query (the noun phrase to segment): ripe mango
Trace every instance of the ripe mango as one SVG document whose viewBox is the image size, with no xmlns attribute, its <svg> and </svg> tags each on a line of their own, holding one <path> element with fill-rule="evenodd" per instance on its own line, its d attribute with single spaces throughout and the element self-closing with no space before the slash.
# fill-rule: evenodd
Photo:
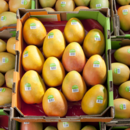
<svg viewBox="0 0 130 130">
<path fill-rule="evenodd" d="M 130 5 L 125 5 L 127 6 L 122 6 L 119 8 L 118 9 L 117 14 L 118 12 L 120 22 L 120 26 L 123 31 L 127 31 L 130 30 L 130 18 L 129 20 L 130 14 Z"/>
<path fill-rule="evenodd" d="M 80 9 L 89 9 L 89 8 L 84 6 L 80 6 L 78 7 L 77 7 L 73 10 L 76 11 L 80 11 Z"/>
<path fill-rule="evenodd" d="M 106 82 L 106 77 L 107 71 L 105 62 L 103 58 L 99 55 L 94 55 L 90 57 L 85 66 L 83 70 L 83 77 L 88 85 L 104 84 L 105 80 Z"/>
<path fill-rule="evenodd" d="M 35 71 L 33 70 L 29 70 L 31 71 L 27 71 L 23 76 L 20 82 L 20 93 L 22 98 L 25 103 L 29 104 L 33 104 L 37 103 L 38 104 L 42 102 L 43 96 L 46 90 L 46 87 L 42 79 L 39 74 Z"/>
<path fill-rule="evenodd" d="M 81 130 L 81 122 L 58 122 L 57 125 L 58 130 Z"/>
<path fill-rule="evenodd" d="M 44 62 L 44 58 L 41 52 L 37 47 L 33 45 L 30 45 L 26 47 L 23 52 L 22 59 L 22 64 L 25 70 L 26 71 L 30 70 L 34 70 L 38 72 L 39 73 L 43 72 L 42 71 L 43 64 Z"/>
<path fill-rule="evenodd" d="M 2 52 L 6 51 L 6 44 L 1 38 L 0 40 L 0 52 Z"/>
<path fill-rule="evenodd" d="M 46 8 L 42 8 L 44 9 L 48 12 L 55 12 L 55 10 L 54 9 L 49 7 L 44 7 Z"/>
<path fill-rule="evenodd" d="M 115 118 L 125 119 L 126 118 L 130 118 L 130 109 L 129 111 L 130 107 L 130 101 L 126 99 L 122 98 L 119 98 L 114 100 L 115 114 Z"/>
<path fill-rule="evenodd" d="M 54 57 L 52 56 L 59 58 L 61 58 L 65 48 L 66 42 L 65 44 L 65 39 L 61 31 L 57 29 L 54 29 L 50 31 L 46 37 L 43 44 L 43 52 L 45 56 L 45 57 L 49 58 L 47 57 Z"/>
<path fill-rule="evenodd" d="M 81 130 L 98 130 L 93 126 L 88 125 L 88 126 L 83 127 Z"/>
<path fill-rule="evenodd" d="M 74 0 L 74 2 L 75 2 L 77 6 L 88 6 L 90 2 L 90 0 Z"/>
<path fill-rule="evenodd" d="M 4 0 L 0 0 L 0 14 L 6 11 L 8 11 L 8 5 L 6 1 Z"/>
<path fill-rule="evenodd" d="M 43 124 L 42 123 L 32 122 L 22 122 L 20 126 L 20 130 L 43 130 Z"/>
<path fill-rule="evenodd" d="M 107 0 L 91 0 L 90 3 L 90 8 L 95 9 L 108 8 L 109 8 L 109 1 Z"/>
<path fill-rule="evenodd" d="M 56 1 L 57 0 L 39 0 L 40 4 L 43 8 L 48 7 L 53 7 L 55 5 Z"/>
<path fill-rule="evenodd" d="M 119 88 L 118 90 L 121 97 L 125 98 L 126 99 L 130 100 L 130 81 L 125 81 L 127 82 L 122 83 Z"/>
<path fill-rule="evenodd" d="M 49 126 L 44 129 L 45 130 L 58 130 L 53 126 Z"/>
<path fill-rule="evenodd" d="M 63 93 L 67 99 L 67 100 L 72 101 L 78 101 L 82 99 L 85 93 L 87 88 L 86 87 L 85 81 L 84 80 L 80 74 L 76 71 L 72 71 L 68 73 L 64 79 L 62 85 L 62 89 Z"/>
<path fill-rule="evenodd" d="M 55 9 L 56 7 L 56 11 L 73 11 L 75 7 L 75 4 L 73 0 L 57 0 L 56 2 Z"/>
<path fill-rule="evenodd" d="M 39 19 L 35 18 L 29 18 L 29 20 L 28 18 L 24 24 L 23 31 L 23 36 L 26 43 L 30 45 L 42 46 L 44 38 L 45 38 L 47 34 L 46 30 L 44 26 Z"/>
<path fill-rule="evenodd" d="M 31 9 L 31 0 L 9 0 L 9 7 L 10 11 L 16 13 L 19 8 Z"/>
<path fill-rule="evenodd" d="M 12 24 L 16 24 L 17 23 L 16 14 L 17 13 L 10 12 L 6 11 L 8 12 L 4 12 L 0 14 L 0 27 L 7 26 Z"/>
<path fill-rule="evenodd" d="M 1 72 L 0 75 L 0 86 L 1 88 L 4 83 L 5 81 L 5 78 L 3 74 Z"/>
<path fill-rule="evenodd" d="M 12 89 L 10 89 L 6 87 L 2 87 L 1 89 L 0 87 L 0 106 L 3 105 L 10 104 L 12 101 Z"/>
<path fill-rule="evenodd" d="M 4 73 L 10 70 L 15 68 L 15 56 L 9 53 L 5 52 L 0 52 L 0 72 L 3 72 Z"/>
<path fill-rule="evenodd" d="M 119 85 L 124 82 L 128 80 L 129 79 L 130 71 L 128 67 L 129 66 L 124 65 L 126 64 L 118 63 L 112 63 L 112 68 L 113 78 L 113 82 L 115 85 Z"/>
<path fill-rule="evenodd" d="M 15 55 L 16 54 L 15 50 L 16 42 L 16 38 L 15 37 L 11 37 L 7 42 L 7 50 L 10 54 L 11 53 Z"/>
<path fill-rule="evenodd" d="M 85 55 L 79 43 L 75 42 L 70 43 L 67 47 L 66 47 L 62 57 L 62 61 L 63 65 L 68 72 L 74 70 L 75 70 L 79 72 L 81 72 L 83 69 L 85 65 L 86 60 Z"/>
<path fill-rule="evenodd" d="M 62 84 L 63 80 L 65 76 L 65 71 L 61 63 L 57 58 L 53 57 L 49 57 L 45 62 L 43 66 L 42 75 L 45 82 L 48 86 L 52 87 L 56 87 Z"/>
<path fill-rule="evenodd" d="M 116 0 L 117 3 L 121 5 L 129 5 L 130 4 L 130 0 Z"/>
<path fill-rule="evenodd" d="M 105 39 L 103 33 L 98 29 L 91 29 L 93 30 L 89 31 L 84 40 L 83 47 L 85 53 L 87 57 L 89 57 L 95 54 L 103 55 L 102 54 L 104 53 L 105 49 Z"/>
<path fill-rule="evenodd" d="M 96 85 L 89 89 L 86 93 L 82 100 L 81 105 L 82 109 L 84 112 L 85 113 L 89 115 L 93 115 L 100 114 L 106 109 L 107 105 L 107 91 L 105 87 L 103 85 L 99 84 L 97 85 Z"/>
<path fill-rule="evenodd" d="M 124 46 L 126 47 L 122 47 L 115 51 L 114 56 L 115 59 L 119 62 L 123 63 L 127 65 L 130 65 L 130 59 L 129 61 L 130 53 L 130 46 Z"/>
<path fill-rule="evenodd" d="M 65 39 L 66 39 L 68 43 L 74 42 L 78 42 L 78 43 L 82 44 L 83 41 L 85 37 L 85 31 L 83 26 L 80 20 L 76 18 L 71 18 L 67 23 L 65 27 L 64 32 Z"/>
<path fill-rule="evenodd" d="M 45 112 L 47 116 L 57 116 L 62 117 L 66 115 L 68 108 L 67 102 L 64 96 L 60 91 L 55 88 L 49 88 L 46 92 L 43 98 L 42 104 L 44 112 Z"/>
</svg>

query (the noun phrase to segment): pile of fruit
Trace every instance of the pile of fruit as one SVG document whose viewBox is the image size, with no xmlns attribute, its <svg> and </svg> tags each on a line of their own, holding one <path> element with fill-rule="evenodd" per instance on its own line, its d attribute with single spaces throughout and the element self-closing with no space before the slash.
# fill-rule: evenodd
<svg viewBox="0 0 130 130">
<path fill-rule="evenodd" d="M 11 103 L 12 101 L 12 90 L 13 80 L 13 76 L 15 65 L 15 46 L 16 42 L 15 37 L 11 37 L 11 38 L 7 40 L 9 41 L 0 39 L 0 106 L 6 105 Z"/>
<path fill-rule="evenodd" d="M 67 22 L 63 34 L 59 29 L 54 29 L 47 33 L 46 29 L 40 20 L 36 18 L 30 18 L 25 21 L 23 28 L 23 36 L 24 40 L 27 44 L 23 52 L 22 57 L 22 65 L 25 71 L 26 71 L 21 79 L 20 84 L 20 93 L 22 98 L 25 103 L 30 104 L 37 104 L 42 103 L 43 109 L 47 116 L 58 116 L 62 117 L 66 115 L 68 109 L 68 105 L 67 101 L 72 102 L 76 102 L 81 100 L 81 105 L 83 112 L 89 115 L 95 115 L 100 114 L 106 109 L 107 105 L 107 93 L 106 86 L 102 86 L 105 84 L 107 76 L 107 70 L 105 61 L 102 57 L 105 51 L 105 39 L 103 33 L 97 29 L 92 29 L 86 36 L 85 30 L 80 20 L 76 18 L 72 18 Z M 61 92 L 55 87 L 58 87 L 61 86 Z M 89 91 L 86 89 L 90 87 Z"/>
</svg>

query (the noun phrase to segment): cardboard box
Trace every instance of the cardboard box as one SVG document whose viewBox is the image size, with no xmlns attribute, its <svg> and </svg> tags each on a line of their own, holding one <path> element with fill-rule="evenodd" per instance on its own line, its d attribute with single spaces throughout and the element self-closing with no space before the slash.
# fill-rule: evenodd
<svg viewBox="0 0 130 130">
<path fill-rule="evenodd" d="M 18 13 L 17 14 L 18 21 L 17 26 L 17 34 L 18 34 L 16 38 L 17 39 L 16 44 L 16 55 L 17 59 L 16 63 L 16 67 L 14 75 L 13 94 L 12 113 L 14 115 L 13 119 L 20 122 L 25 122 L 23 121 L 30 122 L 36 122 L 34 121 L 41 122 L 56 122 L 61 121 L 82 122 L 107 122 L 111 121 L 114 117 L 113 97 L 112 74 L 111 66 L 109 62 L 110 58 L 111 47 L 110 30 L 110 21 L 108 16 L 107 18 L 107 15 L 109 11 L 108 9 L 103 9 L 99 12 L 97 11 L 83 10 L 78 13 L 79 12 L 54 12 L 57 14 L 52 13 L 48 13 L 44 10 L 31 10 L 19 9 Z M 107 74 L 107 80 L 108 100 L 108 106 L 101 114 L 97 115 L 92 115 L 94 116 L 88 115 L 83 115 L 85 114 L 78 116 L 66 116 L 62 118 L 58 117 L 50 117 L 43 115 L 36 116 L 35 114 L 30 116 L 31 115 L 26 115 L 21 111 L 24 109 L 22 104 L 22 100 L 19 93 L 19 86 L 20 80 L 24 71 L 22 67 L 21 59 L 23 50 L 23 46 L 25 47 L 26 44 L 25 43 L 23 40 L 22 32 L 23 24 L 29 17 L 33 17 L 33 16 L 37 17 L 44 21 L 44 20 L 47 21 L 49 17 L 49 21 L 52 20 L 55 22 L 58 21 L 65 21 L 67 22 L 70 18 L 75 17 L 81 19 L 93 19 L 99 22 L 104 29 L 104 33 L 106 42 L 106 48 L 105 52 L 107 69 L 108 73 Z M 27 109 L 30 107 L 30 108 L 35 106 L 25 106 Z"/>
</svg>

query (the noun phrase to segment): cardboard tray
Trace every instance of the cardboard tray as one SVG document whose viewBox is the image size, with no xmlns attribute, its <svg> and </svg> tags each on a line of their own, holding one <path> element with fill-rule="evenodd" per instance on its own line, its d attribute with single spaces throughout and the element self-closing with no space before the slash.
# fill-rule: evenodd
<svg viewBox="0 0 130 130">
<path fill-rule="evenodd" d="M 18 20 L 17 27 L 17 34 L 18 34 L 16 38 L 16 56 L 17 58 L 15 71 L 14 76 L 13 92 L 12 97 L 13 97 L 12 108 L 12 112 L 14 115 L 13 119 L 20 122 L 25 122 L 23 121 L 30 122 L 36 122 L 34 121 L 41 122 L 54 122 L 63 121 L 82 122 L 107 122 L 111 121 L 114 117 L 113 97 L 112 74 L 111 66 L 109 62 L 110 58 L 111 47 L 110 30 L 110 24 L 109 17 L 106 17 L 109 11 L 108 9 L 101 9 L 103 10 L 99 12 L 97 11 L 83 10 L 78 13 L 79 12 L 54 12 L 57 14 L 52 13 L 48 13 L 44 10 L 31 10 L 19 9 L 19 11 L 17 13 L 17 22 Z M 105 50 L 107 69 L 108 70 L 107 77 L 107 81 L 108 99 L 108 106 L 104 112 L 103 112 L 99 115 L 95 115 L 91 116 L 89 115 L 71 116 L 67 116 L 62 118 L 58 117 L 38 116 L 27 116 L 23 114 L 21 110 L 22 100 L 19 93 L 19 86 L 20 80 L 22 76 L 23 68 L 22 70 L 21 58 L 23 50 L 24 43 L 22 33 L 22 28 L 23 24 L 27 18 L 32 17 L 31 16 L 39 17 L 43 20 L 45 20 L 46 17 L 48 19 L 49 16 L 57 17 L 57 19 L 55 18 L 51 19 L 55 22 L 56 20 L 60 21 L 68 21 L 70 18 L 75 17 L 79 18 L 80 19 L 92 19 L 96 20 L 103 26 L 104 30 L 105 37 L 106 43 L 106 52 Z"/>
<path fill-rule="evenodd" d="M 120 29 L 120 22 L 119 17 L 117 11 L 117 7 L 118 9 L 119 4 L 116 3 L 116 0 L 111 0 L 111 14 L 112 22 L 111 20 L 112 24 L 112 31 L 113 29 L 112 37 L 115 38 L 118 36 L 119 37 L 123 37 L 130 38 L 130 30 L 126 32 L 124 32 L 124 31 Z"/>
</svg>

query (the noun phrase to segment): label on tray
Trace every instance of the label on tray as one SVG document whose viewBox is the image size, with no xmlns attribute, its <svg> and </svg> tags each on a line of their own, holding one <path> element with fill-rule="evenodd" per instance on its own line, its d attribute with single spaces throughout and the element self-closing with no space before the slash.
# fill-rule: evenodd
<svg viewBox="0 0 130 130">
<path fill-rule="evenodd" d="M 96 34 L 95 37 L 95 41 L 101 41 L 100 35 Z"/>
<path fill-rule="evenodd" d="M 54 33 L 49 33 L 48 38 L 49 39 L 54 38 Z"/>
<path fill-rule="evenodd" d="M 8 63 L 9 59 L 5 57 L 2 58 L 2 63 Z"/>
<path fill-rule="evenodd" d="M 50 70 L 56 70 L 57 68 L 55 63 L 51 63 L 50 66 Z"/>
<path fill-rule="evenodd" d="M 96 9 L 101 9 L 101 4 L 96 4 Z"/>
<path fill-rule="evenodd" d="M 119 74 L 121 73 L 120 68 L 115 68 L 114 71 L 114 73 Z"/>
<path fill-rule="evenodd" d="M 71 23 L 71 25 L 77 25 L 77 21 L 76 20 L 72 20 Z"/>
<path fill-rule="evenodd" d="M 5 92 L 6 89 L 4 88 L 0 88 L 0 92 Z"/>
<path fill-rule="evenodd" d="M 128 9 L 125 9 L 121 12 L 123 12 L 123 15 L 127 15 L 128 13 Z"/>
<path fill-rule="evenodd" d="M 63 127 L 66 127 L 64 128 L 69 127 L 69 123 L 67 122 L 63 122 Z"/>
<path fill-rule="evenodd" d="M 15 45 L 14 43 L 13 48 L 15 51 Z"/>
<path fill-rule="evenodd" d="M 27 0 L 21 0 L 21 4 L 24 5 L 28 4 L 27 3 Z"/>
<path fill-rule="evenodd" d="M 93 66 L 95 68 L 99 68 L 100 66 L 100 62 L 98 61 L 94 61 Z"/>
<path fill-rule="evenodd" d="M 1 21 L 6 21 L 6 17 L 5 16 L 1 16 Z"/>
<path fill-rule="evenodd" d="M 25 57 L 23 58 L 28 57 L 28 51 L 25 51 L 24 56 Z"/>
<path fill-rule="evenodd" d="M 29 122 L 24 122 L 24 124 L 29 124 Z"/>
<path fill-rule="evenodd" d="M 103 97 L 102 96 L 98 96 L 96 102 L 97 103 L 102 104 L 103 102 Z"/>
<path fill-rule="evenodd" d="M 69 56 L 76 56 L 76 51 L 73 49 L 72 48 L 69 52 Z"/>
<path fill-rule="evenodd" d="M 61 2 L 61 7 L 65 7 L 66 6 L 66 2 L 64 1 Z"/>
<path fill-rule="evenodd" d="M 128 49 L 127 52 L 130 53 L 130 49 Z"/>
<path fill-rule="evenodd" d="M 120 109 L 122 110 L 126 110 L 126 104 L 120 104 Z"/>
<path fill-rule="evenodd" d="M 130 92 L 130 86 L 128 86 L 125 88 L 126 92 Z"/>
<path fill-rule="evenodd" d="M 48 103 L 54 102 L 55 100 L 54 101 L 54 96 L 53 95 L 49 95 L 48 98 Z"/>
<path fill-rule="evenodd" d="M 79 89 L 77 85 L 73 85 L 72 88 L 72 93 L 80 92 L 79 91 Z"/>
<path fill-rule="evenodd" d="M 30 25 L 30 29 L 36 29 L 36 24 L 35 23 L 31 23 Z"/>
<path fill-rule="evenodd" d="M 25 91 L 31 91 L 31 84 L 30 83 L 26 83 L 25 86 Z"/>
</svg>

